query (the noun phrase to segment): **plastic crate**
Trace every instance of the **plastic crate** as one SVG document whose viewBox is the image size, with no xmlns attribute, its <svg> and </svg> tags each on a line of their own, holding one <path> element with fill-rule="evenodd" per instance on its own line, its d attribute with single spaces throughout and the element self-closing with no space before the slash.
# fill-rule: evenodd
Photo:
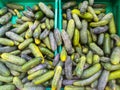
<svg viewBox="0 0 120 90">
<path fill-rule="evenodd" d="M 32 7 L 34 5 L 40 3 L 38 2 L 42 2 L 46 4 L 47 6 L 47 4 L 51 4 L 53 6 L 55 15 L 54 20 L 54 25 L 55 23 L 54 28 L 57 28 L 58 26 L 58 22 L 57 24 L 58 20 L 58 0 L 0 0 L 0 8 L 4 7 L 5 5 L 5 3 L 10 2 L 17 3 L 23 5 L 24 7 L 28 6 Z M 13 25 L 14 24 L 17 18 L 17 16 L 13 16 L 11 22 L 12 20 Z M 46 90 L 51 90 L 51 88 L 50 87 L 46 87 Z M 54 53 L 56 55 L 58 53 L 57 49 Z"/>
</svg>

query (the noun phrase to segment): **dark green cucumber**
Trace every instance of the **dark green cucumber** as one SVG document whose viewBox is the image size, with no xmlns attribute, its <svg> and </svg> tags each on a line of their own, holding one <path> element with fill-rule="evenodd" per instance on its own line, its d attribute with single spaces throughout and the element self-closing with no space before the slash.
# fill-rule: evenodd
<svg viewBox="0 0 120 90">
<path fill-rule="evenodd" d="M 0 71 L 0 75 L 5 76 L 9 76 L 10 74 L 10 73 L 6 66 L 1 62 L 0 63 L 0 69 L 1 67 Z"/>
<path fill-rule="evenodd" d="M 52 58 L 54 57 L 54 53 L 48 49 L 43 47 L 39 47 L 39 48 L 43 54 L 44 54 Z"/>
<path fill-rule="evenodd" d="M 105 35 L 104 42 L 104 49 L 103 49 L 105 54 L 108 55 L 110 55 L 111 52 L 110 41 L 111 43 L 110 36 L 107 32 Z"/>
<path fill-rule="evenodd" d="M 35 19 L 40 20 L 44 17 L 44 15 L 42 11 L 39 11 L 35 13 Z"/>
<path fill-rule="evenodd" d="M 0 28 L 0 37 L 2 37 L 5 33 L 6 32 L 11 28 L 12 24 L 10 22 Z"/>
<path fill-rule="evenodd" d="M 40 63 L 41 59 L 42 58 L 35 58 L 31 60 L 26 63 L 22 66 L 22 70 L 23 72 L 27 72 L 27 71 Z"/>
<path fill-rule="evenodd" d="M 80 61 L 77 65 L 75 69 L 75 74 L 80 78 L 83 73 L 84 66 L 86 61 L 86 57 L 84 56 L 83 55 L 80 59 Z"/>
</svg>

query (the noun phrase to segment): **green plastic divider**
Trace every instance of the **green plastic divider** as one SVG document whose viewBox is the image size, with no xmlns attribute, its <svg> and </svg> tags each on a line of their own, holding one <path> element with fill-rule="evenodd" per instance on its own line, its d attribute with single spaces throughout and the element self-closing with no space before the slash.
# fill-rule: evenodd
<svg viewBox="0 0 120 90">
<path fill-rule="evenodd" d="M 40 2 L 42 2 L 46 4 L 50 4 L 53 5 L 55 13 L 54 22 L 54 28 L 57 28 L 58 26 L 58 0 L 0 0 L 0 8 L 1 8 L 5 6 L 5 3 L 10 2 L 17 3 L 23 5 L 24 7 L 29 6 L 31 7 L 36 4 Z M 13 24 L 17 23 L 15 22 L 17 18 L 17 16 L 13 16 L 11 21 L 12 21 Z M 51 88 L 50 87 L 46 87 L 46 90 L 51 90 Z M 55 56 L 58 52 L 58 51 L 57 49 L 54 53 Z"/>
</svg>

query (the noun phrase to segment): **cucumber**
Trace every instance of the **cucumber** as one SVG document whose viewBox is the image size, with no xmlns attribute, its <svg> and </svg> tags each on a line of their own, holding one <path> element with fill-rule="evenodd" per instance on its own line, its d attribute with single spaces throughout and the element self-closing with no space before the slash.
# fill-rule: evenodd
<svg viewBox="0 0 120 90">
<path fill-rule="evenodd" d="M 42 75 L 32 80 L 32 81 L 35 85 L 39 85 L 51 79 L 54 75 L 54 71 L 51 70 Z"/>
<path fill-rule="evenodd" d="M 13 78 L 12 76 L 6 76 L 8 77 L 4 76 L 1 76 L 0 74 L 0 81 L 3 82 L 8 83 L 12 82 Z"/>
<path fill-rule="evenodd" d="M 99 45 L 103 45 L 104 39 L 104 35 L 105 37 L 104 33 L 101 33 L 100 35 L 99 33 L 98 40 L 97 44 Z"/>
<path fill-rule="evenodd" d="M 50 21 L 47 17 L 45 23 L 46 25 L 46 27 L 49 31 L 51 29 L 50 22 Z"/>
<path fill-rule="evenodd" d="M 107 32 L 105 35 L 104 41 L 104 45 L 103 49 L 105 54 L 108 55 L 110 55 L 111 51 L 110 41 L 111 42 L 110 36 Z"/>
<path fill-rule="evenodd" d="M 106 33 L 104 32 L 108 31 L 109 27 L 108 29 L 108 25 L 107 27 L 106 25 L 101 27 L 97 27 L 93 29 L 90 30 L 94 33 L 97 34 Z"/>
<path fill-rule="evenodd" d="M 81 13 L 85 13 L 87 11 L 88 5 L 88 1 L 83 1 L 80 7 L 80 11 Z"/>
<path fill-rule="evenodd" d="M 5 24 L 9 22 L 12 16 L 13 15 L 9 12 L 5 14 L 6 15 L 1 16 L 0 20 L 0 24 L 4 25 Z"/>
<path fill-rule="evenodd" d="M 75 24 L 74 20 L 72 19 L 68 21 L 67 32 L 69 36 L 70 39 L 72 39 L 74 34 Z"/>
<path fill-rule="evenodd" d="M 22 65 L 26 62 L 25 59 L 23 59 L 18 56 L 12 55 L 8 53 L 4 53 L 1 55 L 2 59 L 4 59 L 9 62 L 13 63 L 17 65 Z"/>
<path fill-rule="evenodd" d="M 44 62 L 44 58 L 39 48 L 38 49 L 38 45 L 37 47 L 34 43 L 32 43 L 29 45 L 29 49 L 33 52 L 31 53 L 36 57 L 41 57 L 42 58 L 42 62 Z"/>
<path fill-rule="evenodd" d="M 119 57 L 120 49 L 119 47 L 115 47 L 113 50 L 113 51 L 110 57 L 110 60 L 112 64 L 119 64 L 120 60 L 120 55 Z"/>
<path fill-rule="evenodd" d="M 16 46 L 10 47 L 11 46 L 7 46 L 3 47 L 0 47 L 0 53 L 6 53 L 11 52 L 17 49 L 17 47 Z"/>
<path fill-rule="evenodd" d="M 34 13 L 31 11 L 28 10 L 26 11 L 21 12 L 27 17 L 33 18 L 34 17 L 35 17 Z"/>
<path fill-rule="evenodd" d="M 40 64 L 36 66 L 28 71 L 28 74 L 31 74 L 41 69 L 43 69 L 47 67 L 47 65 L 45 64 Z"/>
<path fill-rule="evenodd" d="M 11 84 L 8 84 L 0 86 L 0 90 L 15 90 L 15 86 Z"/>
<path fill-rule="evenodd" d="M 76 1 L 71 1 L 64 3 L 62 7 L 62 9 L 67 9 L 76 5 L 77 4 Z"/>
<path fill-rule="evenodd" d="M 12 24 L 10 22 L 5 25 L 3 25 L 0 29 L 0 37 L 2 37 L 5 33 L 6 32 L 11 28 Z"/>
<path fill-rule="evenodd" d="M 92 51 L 101 56 L 105 55 L 104 54 L 103 50 L 94 43 L 90 43 L 90 47 Z"/>
<path fill-rule="evenodd" d="M 65 31 L 67 28 L 67 20 L 63 20 L 63 25 L 62 27 Z"/>
<path fill-rule="evenodd" d="M 89 30 L 87 30 L 87 33 L 88 43 L 89 45 L 92 41 L 92 36 Z"/>
<path fill-rule="evenodd" d="M 119 73 L 120 75 L 120 70 L 116 70 L 116 71 L 111 72 L 108 79 L 109 80 L 119 79 L 120 78 Z"/>
<path fill-rule="evenodd" d="M 22 70 L 23 72 L 27 72 L 27 71 L 40 63 L 41 59 L 42 58 L 35 58 L 31 60 L 26 63 L 22 66 Z"/>
<path fill-rule="evenodd" d="M 28 46 L 29 46 L 29 44 L 33 42 L 33 39 L 31 38 L 24 40 L 24 42 L 20 43 L 18 47 L 21 51 L 22 50 Z"/>
<path fill-rule="evenodd" d="M 56 90 L 58 86 L 58 83 L 60 79 L 62 72 L 62 67 L 60 66 L 56 66 L 55 73 L 52 81 L 52 85 L 51 86 L 53 90 Z"/>
<path fill-rule="evenodd" d="M 51 50 L 51 47 L 49 37 L 48 36 L 44 39 L 43 40 L 44 45 L 45 44 L 47 48 Z"/>
<path fill-rule="evenodd" d="M 19 42 L 23 42 L 24 40 L 24 38 L 13 32 L 9 31 L 10 32 L 6 32 L 6 36 L 11 39 Z"/>
<path fill-rule="evenodd" d="M 99 78 L 99 77 L 101 73 L 101 71 L 97 72 L 97 73 L 93 75 L 89 78 L 83 80 L 79 80 L 74 82 L 73 85 L 78 86 L 86 86 L 90 84 Z"/>
<path fill-rule="evenodd" d="M 18 28 L 15 32 L 18 34 L 20 34 L 27 30 L 29 25 L 27 24 L 29 23 L 23 23 L 22 25 L 18 27 Z"/>
<path fill-rule="evenodd" d="M 12 40 L 5 38 L 0 38 L 0 43 L 1 45 L 14 46 L 14 42 Z"/>
<path fill-rule="evenodd" d="M 23 88 L 23 84 L 21 80 L 17 77 L 14 77 L 13 79 L 13 83 L 18 89 L 22 89 Z"/>
<path fill-rule="evenodd" d="M 93 52 L 91 51 L 89 51 L 86 58 L 88 58 L 86 60 L 88 64 L 92 64 L 93 60 Z"/>
<path fill-rule="evenodd" d="M 49 19 L 51 20 L 49 21 L 51 29 L 55 28 L 54 27 L 54 20 L 53 19 Z"/>
<path fill-rule="evenodd" d="M 110 60 L 110 58 L 106 57 L 100 57 L 100 61 L 103 62 L 109 62 Z"/>
<path fill-rule="evenodd" d="M 99 20 L 101 20 L 105 15 L 106 14 L 102 13 L 98 15 Z"/>
<path fill-rule="evenodd" d="M 98 23 L 99 19 L 95 13 L 94 9 L 90 6 L 88 6 L 88 12 L 89 12 L 93 15 L 93 19 L 96 23 L 97 21 Z"/>
<path fill-rule="evenodd" d="M 41 33 L 41 30 L 40 23 L 34 31 L 33 34 L 34 39 L 35 38 L 39 38 L 39 37 Z"/>
<path fill-rule="evenodd" d="M 53 11 L 48 8 L 49 7 L 44 4 L 45 3 L 40 2 L 39 5 L 40 8 L 45 15 L 50 18 L 54 18 L 54 14 Z"/>
<path fill-rule="evenodd" d="M 42 53 L 43 54 L 44 54 L 50 57 L 51 58 L 55 57 L 54 56 L 54 53 L 48 49 L 43 47 L 39 47 L 39 48 Z"/>
<path fill-rule="evenodd" d="M 76 28 L 74 32 L 73 41 L 73 45 L 75 46 L 79 45 L 80 35 L 80 33 L 78 29 Z"/>
<path fill-rule="evenodd" d="M 103 20 L 101 21 L 95 22 L 91 22 L 89 25 L 92 27 L 97 27 L 107 25 L 109 22 L 107 20 Z"/>
<path fill-rule="evenodd" d="M 21 90 L 44 90 L 46 89 L 42 86 L 32 86 L 28 87 L 25 87 Z"/>
<path fill-rule="evenodd" d="M 72 51 L 72 44 L 70 40 L 69 36 L 65 30 L 62 30 L 61 35 L 66 49 L 68 53 L 71 53 Z"/>
<path fill-rule="evenodd" d="M 62 44 L 62 41 L 60 31 L 56 28 L 54 31 L 54 35 L 56 42 L 58 46 Z"/>
<path fill-rule="evenodd" d="M 83 87 L 74 86 L 70 85 L 68 85 L 64 87 L 64 90 L 85 90 L 85 88 Z"/>
<path fill-rule="evenodd" d="M 54 34 L 51 32 L 50 31 L 49 38 L 52 51 L 55 51 L 57 48 L 57 44 L 55 40 Z"/>
<path fill-rule="evenodd" d="M 102 63 L 103 66 L 106 70 L 111 71 L 119 70 L 120 66 L 120 64 L 112 65 L 114 64 L 108 63 Z"/>
<path fill-rule="evenodd" d="M 95 54 L 93 56 L 93 64 L 99 63 L 100 59 L 99 55 Z"/>
<path fill-rule="evenodd" d="M 43 40 L 44 39 L 49 35 L 50 31 L 51 30 L 45 29 L 40 35 L 40 40 Z"/>
<path fill-rule="evenodd" d="M 104 90 L 108 80 L 109 75 L 109 71 L 105 70 L 102 72 L 102 74 L 99 79 L 97 89 L 99 90 L 103 89 L 101 90 Z"/>
<path fill-rule="evenodd" d="M 98 63 L 95 64 L 87 69 L 83 71 L 83 73 L 81 77 L 82 78 L 89 78 L 90 77 L 96 73 L 100 71 L 101 67 L 102 66 Z M 90 74 L 90 72 L 91 72 L 91 73 Z"/>
<path fill-rule="evenodd" d="M 113 14 L 111 13 L 109 13 L 105 15 L 101 20 L 105 20 L 109 22 L 110 22 L 113 16 Z"/>
<path fill-rule="evenodd" d="M 117 42 L 115 43 L 117 47 L 118 46 L 119 48 L 120 44 L 120 37 L 116 34 L 111 34 L 111 38 Z"/>
<path fill-rule="evenodd" d="M 22 52 L 19 50 L 15 50 L 11 52 L 10 53 L 10 54 L 14 55 L 18 55 Z"/>
<path fill-rule="evenodd" d="M 39 76 L 44 74 L 44 73 L 48 71 L 46 69 L 42 69 L 40 70 L 39 70 L 31 74 L 30 74 L 27 76 L 28 80 L 32 80 Z"/>
<path fill-rule="evenodd" d="M 69 21 L 71 18 L 72 20 L 71 9 L 67 9 L 66 12 L 66 19 Z"/>
<path fill-rule="evenodd" d="M 7 62 L 5 62 L 5 65 L 10 69 L 15 71 L 22 72 L 22 66 L 20 66 Z"/>
<path fill-rule="evenodd" d="M 80 60 L 75 69 L 75 75 L 76 75 L 80 78 L 83 73 L 84 66 L 86 61 L 86 57 L 85 56 L 81 56 Z"/>
<path fill-rule="evenodd" d="M 60 60 L 63 62 L 65 62 L 67 58 L 67 52 L 65 48 L 66 47 L 62 47 L 62 50 L 60 54 Z"/>
<path fill-rule="evenodd" d="M 67 60 L 65 62 L 65 75 L 68 80 L 72 79 L 72 61 L 70 57 L 71 56 L 67 56 Z"/>
<path fill-rule="evenodd" d="M 86 38 L 88 38 L 87 35 L 87 30 L 88 24 L 86 20 L 82 20 L 82 30 L 80 32 L 80 36 L 81 42 L 82 44 L 86 44 L 88 39 Z"/>
<path fill-rule="evenodd" d="M 9 76 L 10 74 L 10 72 L 5 65 L 1 62 L 0 63 L 0 69 L 1 67 L 0 71 L 0 75 L 5 76 Z"/>
<path fill-rule="evenodd" d="M 109 28 L 109 33 L 112 34 L 116 34 L 117 30 L 116 29 L 114 18 L 113 16 L 111 20 L 110 19 Z"/>
<path fill-rule="evenodd" d="M 6 6 L 11 9 L 23 10 L 24 8 L 22 5 L 14 3 L 7 3 Z"/>
<path fill-rule="evenodd" d="M 0 16 L 4 15 L 8 10 L 7 7 L 4 7 L 0 9 Z"/>
<path fill-rule="evenodd" d="M 33 20 L 34 19 L 24 16 L 22 16 L 21 19 L 22 21 L 27 22 L 32 22 Z"/>
<path fill-rule="evenodd" d="M 44 17 L 44 15 L 42 11 L 39 11 L 35 13 L 35 19 L 40 20 Z"/>
<path fill-rule="evenodd" d="M 11 70 L 10 71 L 12 75 L 17 77 L 18 76 L 21 74 L 17 71 Z"/>
</svg>

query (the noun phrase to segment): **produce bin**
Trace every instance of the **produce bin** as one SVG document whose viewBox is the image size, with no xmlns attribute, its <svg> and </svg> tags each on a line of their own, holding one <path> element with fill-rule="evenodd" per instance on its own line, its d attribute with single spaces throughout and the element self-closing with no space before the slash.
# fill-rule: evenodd
<svg viewBox="0 0 120 90">
<path fill-rule="evenodd" d="M 0 0 L 0 8 L 4 7 L 5 5 L 5 3 L 10 2 L 11 3 L 15 3 L 23 5 L 25 8 L 25 10 L 27 6 L 33 7 L 32 6 L 34 5 L 40 3 L 38 2 L 42 2 L 46 4 L 46 5 L 51 4 L 53 6 L 55 15 L 54 20 L 54 28 L 57 28 L 58 26 L 58 0 Z M 15 22 L 17 18 L 17 16 L 12 16 L 12 20 L 11 20 L 13 24 L 17 23 Z M 46 87 L 46 90 L 51 90 L 51 88 L 50 87 Z M 57 49 L 54 53 L 56 55 L 58 53 Z"/>
</svg>

